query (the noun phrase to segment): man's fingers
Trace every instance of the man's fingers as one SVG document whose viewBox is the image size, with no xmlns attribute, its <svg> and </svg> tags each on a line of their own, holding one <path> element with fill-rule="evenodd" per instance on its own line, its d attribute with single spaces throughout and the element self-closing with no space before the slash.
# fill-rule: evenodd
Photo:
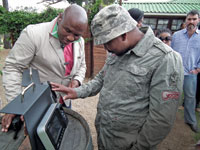
<svg viewBox="0 0 200 150">
<path fill-rule="evenodd" d="M 198 71 L 196 70 L 191 70 L 190 73 L 193 74 L 198 74 Z"/>
<path fill-rule="evenodd" d="M 68 95 L 67 95 L 63 97 L 63 101 L 64 100 L 70 99 Z"/>
<path fill-rule="evenodd" d="M 53 91 L 60 91 L 62 87 L 62 85 L 55 83 L 51 82 L 51 86 Z"/>
<path fill-rule="evenodd" d="M 13 118 L 9 116 L 6 127 L 8 129 L 11 123 Z"/>
<path fill-rule="evenodd" d="M 24 121 L 24 117 L 21 115 L 20 117 L 21 121 Z"/>
<path fill-rule="evenodd" d="M 7 115 L 5 115 L 2 119 L 2 132 L 7 132 L 7 130 L 9 127 L 9 123 Z"/>
<path fill-rule="evenodd" d="M 59 84 L 51 82 L 50 83 L 52 87 L 59 87 Z"/>
<path fill-rule="evenodd" d="M 2 132 L 7 132 L 10 125 L 12 121 L 15 116 L 14 114 L 5 114 L 2 119 Z"/>
</svg>

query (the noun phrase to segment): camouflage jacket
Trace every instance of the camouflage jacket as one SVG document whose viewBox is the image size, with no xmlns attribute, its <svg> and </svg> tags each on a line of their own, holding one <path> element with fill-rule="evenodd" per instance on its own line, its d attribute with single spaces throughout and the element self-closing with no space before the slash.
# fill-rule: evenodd
<svg viewBox="0 0 200 150">
<path fill-rule="evenodd" d="M 175 120 L 178 104 L 178 102 L 181 98 L 183 79 L 183 70 L 181 56 L 159 40 L 159 39 L 155 37 L 153 32 L 150 27 L 146 32 L 142 40 L 132 49 L 122 56 L 119 57 L 111 54 L 107 59 L 105 64 L 101 71 L 97 74 L 95 78 L 89 82 L 76 89 L 75 89 L 79 98 L 83 98 L 95 95 L 100 92 L 99 102 L 97 108 L 97 114 L 95 122 L 98 136 L 98 143 L 99 149 L 112 150 L 124 150 L 128 149 L 135 150 L 151 150 L 156 149 L 156 147 L 167 135 L 170 131 Z"/>
</svg>

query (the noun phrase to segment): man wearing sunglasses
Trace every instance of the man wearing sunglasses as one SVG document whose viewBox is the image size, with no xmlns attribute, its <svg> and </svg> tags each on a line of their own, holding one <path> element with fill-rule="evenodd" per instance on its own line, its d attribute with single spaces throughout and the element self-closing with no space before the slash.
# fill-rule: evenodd
<svg viewBox="0 0 200 150">
<path fill-rule="evenodd" d="M 196 93 L 197 75 L 199 71 L 200 73 L 200 30 L 198 30 L 199 17 L 199 13 L 198 10 L 192 10 L 187 14 L 186 19 L 186 28 L 179 31 L 175 32 L 172 38 L 172 43 L 171 45 L 173 49 L 181 54 L 183 62 L 184 70 L 184 83 L 183 87 L 184 93 L 184 115 L 185 123 L 189 125 L 193 132 L 199 132 L 198 128 L 197 123 L 195 112 L 196 99 L 195 97 Z"/>
<path fill-rule="evenodd" d="M 56 82 L 69 87 L 78 87 L 83 82 L 85 75 L 86 69 L 85 56 L 84 45 L 84 41 L 82 37 L 87 28 L 88 24 L 87 14 L 85 10 L 81 7 L 77 5 L 71 5 L 65 9 L 64 13 L 59 15 L 59 16 L 50 22 L 27 26 L 22 32 L 8 56 L 5 62 L 5 66 L 3 70 L 3 84 L 6 93 L 6 97 L 9 102 L 15 98 L 21 91 L 21 85 L 22 75 L 23 69 L 30 67 L 38 70 L 41 82 L 49 81 Z M 10 125 L 11 121 L 15 115 L 11 114 L 6 114 L 2 120 L 2 131 L 7 132 Z M 70 102 L 68 105 L 70 108 Z"/>
</svg>

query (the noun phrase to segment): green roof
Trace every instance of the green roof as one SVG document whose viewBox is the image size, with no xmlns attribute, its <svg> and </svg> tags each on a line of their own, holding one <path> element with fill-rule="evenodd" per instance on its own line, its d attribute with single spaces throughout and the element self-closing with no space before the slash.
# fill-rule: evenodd
<svg viewBox="0 0 200 150">
<path fill-rule="evenodd" d="M 200 4 L 200 0 L 171 0 L 172 3 L 196 3 Z"/>
<path fill-rule="evenodd" d="M 158 13 L 167 15 L 168 14 L 173 14 L 186 15 L 190 10 L 195 9 L 200 10 L 200 0 L 171 0 L 173 1 L 165 2 L 124 2 L 123 1 L 122 6 L 128 10 L 128 9 L 133 8 L 139 8 L 139 9 L 144 11 L 145 14 L 151 13 L 151 14 L 155 13 L 155 16 Z"/>
</svg>

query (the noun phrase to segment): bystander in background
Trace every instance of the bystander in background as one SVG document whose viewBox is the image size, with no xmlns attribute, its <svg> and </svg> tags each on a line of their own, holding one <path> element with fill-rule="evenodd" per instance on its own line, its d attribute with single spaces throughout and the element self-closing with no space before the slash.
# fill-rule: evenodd
<svg viewBox="0 0 200 150">
<path fill-rule="evenodd" d="M 197 78 L 197 85 L 196 98 L 196 111 L 199 112 L 200 112 L 200 73 L 198 73 Z M 199 20 L 198 28 L 200 31 L 200 22 Z M 199 17 L 199 19 L 200 19 L 200 18 Z"/>
<path fill-rule="evenodd" d="M 182 22 L 180 26 L 180 30 L 184 29 L 186 26 L 185 22 Z"/>
<path fill-rule="evenodd" d="M 157 35 L 158 38 L 162 41 L 169 46 L 171 46 L 172 34 L 171 30 L 167 28 L 163 28 L 163 29 L 158 30 Z"/>
<path fill-rule="evenodd" d="M 181 54 L 183 62 L 184 70 L 184 82 L 183 86 L 184 94 L 184 115 L 185 123 L 190 126 L 191 130 L 195 132 L 199 132 L 196 116 L 195 112 L 196 102 L 196 95 L 197 79 L 197 75 L 200 71 L 200 30 L 198 30 L 199 16 L 199 11 L 197 10 L 192 10 L 187 14 L 185 24 L 186 22 L 186 28 L 183 29 L 174 33 L 172 38 L 172 42 L 171 45 L 173 49 Z"/>
<path fill-rule="evenodd" d="M 129 13 L 134 20 L 137 21 L 138 24 L 137 25 L 138 28 L 141 28 L 143 24 L 144 16 L 144 12 L 137 8 L 132 8 L 128 10 Z"/>
</svg>

